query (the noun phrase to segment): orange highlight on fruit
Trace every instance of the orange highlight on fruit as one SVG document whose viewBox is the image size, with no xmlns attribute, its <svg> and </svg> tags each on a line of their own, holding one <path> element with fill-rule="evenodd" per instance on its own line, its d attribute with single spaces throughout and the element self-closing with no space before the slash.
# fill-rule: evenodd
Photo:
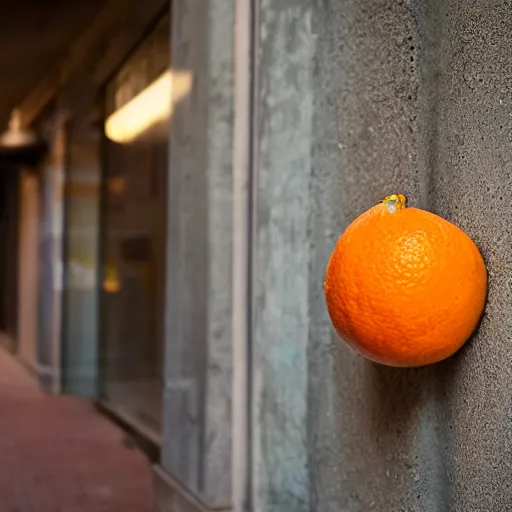
<svg viewBox="0 0 512 512">
<path fill-rule="evenodd" d="M 336 331 L 350 345 L 368 359 L 390 366 L 413 367 L 431 364 L 451 356 L 467 341 L 476 327 L 484 310 L 487 290 L 487 274 L 483 259 L 475 243 L 459 228 L 435 214 L 416 208 L 406 208 L 406 197 L 399 194 L 388 197 L 353 221 L 339 239 L 328 263 L 324 288 L 329 313 Z"/>
</svg>

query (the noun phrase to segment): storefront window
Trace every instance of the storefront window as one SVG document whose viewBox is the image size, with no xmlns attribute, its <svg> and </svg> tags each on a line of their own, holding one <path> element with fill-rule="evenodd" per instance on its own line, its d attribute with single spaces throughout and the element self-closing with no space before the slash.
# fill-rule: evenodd
<svg viewBox="0 0 512 512">
<path fill-rule="evenodd" d="M 99 235 L 101 176 L 100 154 L 101 140 L 101 109 L 96 107 L 78 121 L 70 122 L 67 131 L 67 151 L 65 199 L 64 276 L 65 283 L 63 297 L 62 320 L 62 384 L 65 392 L 89 396 L 96 396 L 98 389 L 98 309 Z"/>
<path fill-rule="evenodd" d="M 153 438 L 159 439 L 163 380 L 163 344 L 165 260 L 166 181 L 168 165 L 168 130 L 170 95 L 167 79 L 169 64 L 169 18 L 165 17 L 109 84 L 106 89 L 104 218 L 103 253 L 103 270 L 101 310 L 102 389 L 104 397 L 110 406 Z"/>
</svg>

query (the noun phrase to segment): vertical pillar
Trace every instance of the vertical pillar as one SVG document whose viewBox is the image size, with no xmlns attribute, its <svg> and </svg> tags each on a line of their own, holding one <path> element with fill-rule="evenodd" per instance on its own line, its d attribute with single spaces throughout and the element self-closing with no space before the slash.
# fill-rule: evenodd
<svg viewBox="0 0 512 512">
<path fill-rule="evenodd" d="M 231 0 L 179 0 L 172 3 L 172 21 L 171 68 L 179 74 L 189 74 L 192 80 L 192 88 L 186 97 L 173 105 L 168 190 L 166 326 L 166 353 L 163 424 L 164 428 L 161 465 L 156 468 L 155 478 L 157 509 L 163 511 L 230 510 L 232 495 L 232 416 L 233 376 L 232 323 L 233 208 L 234 34 L 235 1 Z"/>
<path fill-rule="evenodd" d="M 253 391 L 254 509 L 263 512 L 365 510 L 442 510 L 444 495 L 442 448 L 444 439 L 439 430 L 440 393 L 437 388 L 438 367 L 421 370 L 396 370 L 375 365 L 355 355 L 333 334 L 324 301 L 322 284 L 329 255 L 339 235 L 354 218 L 390 193 L 404 192 L 414 205 L 427 206 L 429 163 L 426 159 L 431 109 L 429 89 L 421 90 L 423 74 L 429 76 L 428 62 L 420 69 L 416 61 L 429 43 L 414 10 L 404 2 L 345 1 L 312 3 L 304 0 L 279 0 L 259 3 L 257 31 L 259 42 L 257 105 L 259 131 L 255 151 L 258 155 L 256 215 Z"/>
<path fill-rule="evenodd" d="M 50 143 L 50 151 L 45 161 L 40 167 L 41 199 L 42 203 L 40 212 L 41 228 L 37 250 L 39 262 L 39 296 L 37 353 L 39 383 L 48 391 L 57 392 L 61 391 L 61 319 L 63 267 L 62 256 L 64 183 L 64 117 L 56 111 L 52 111 L 43 121 L 45 131 Z"/>
<path fill-rule="evenodd" d="M 18 277 L 17 353 L 21 360 L 35 372 L 37 368 L 38 309 L 39 260 L 38 255 L 38 243 L 40 228 L 40 184 L 38 174 L 32 170 L 22 169 L 20 173 L 19 250 Z"/>
</svg>

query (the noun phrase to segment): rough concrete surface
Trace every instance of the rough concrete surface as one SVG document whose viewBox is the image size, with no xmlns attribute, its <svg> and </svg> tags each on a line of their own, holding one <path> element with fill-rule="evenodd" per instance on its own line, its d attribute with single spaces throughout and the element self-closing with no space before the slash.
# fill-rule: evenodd
<svg viewBox="0 0 512 512">
<path fill-rule="evenodd" d="M 233 132 L 233 56 L 234 4 L 233 0 L 191 1 L 173 1 L 172 60 L 174 69 L 190 72 L 193 78 L 192 91 L 173 110 L 170 149 L 167 285 L 168 309 L 166 323 L 167 344 L 164 401 L 164 442 L 161 466 L 185 485 L 210 507 L 222 509 L 231 503 L 231 447 L 232 371 L 233 363 L 231 331 L 232 287 L 232 241 L 233 181 L 232 176 Z"/>
<path fill-rule="evenodd" d="M 269 0 L 259 3 L 257 30 L 258 43 L 257 140 L 254 372 L 254 496 L 257 511 L 372 512 L 464 512 L 512 510 L 512 433 L 511 294 L 510 204 L 512 200 L 512 52 L 512 6 L 509 1 L 293 0 Z M 341 344 L 331 329 L 323 298 L 322 283 L 326 262 L 338 236 L 351 220 L 390 193 L 405 192 L 412 205 L 432 210 L 463 228 L 479 245 L 489 270 L 489 301 L 480 328 L 463 350 L 445 363 L 422 369 L 392 369 L 367 362 Z"/>
</svg>

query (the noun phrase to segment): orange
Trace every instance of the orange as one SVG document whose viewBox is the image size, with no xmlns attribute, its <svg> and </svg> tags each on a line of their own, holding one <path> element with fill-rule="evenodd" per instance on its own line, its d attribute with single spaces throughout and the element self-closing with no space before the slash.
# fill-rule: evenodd
<svg viewBox="0 0 512 512">
<path fill-rule="evenodd" d="M 353 221 L 339 239 L 328 263 L 324 288 L 329 313 L 335 329 L 344 340 L 366 358 L 389 366 L 412 367 L 435 363 L 452 355 L 466 342 L 478 324 L 485 305 L 487 289 L 487 274 L 483 259 L 475 243 L 459 228 L 435 214 L 416 208 L 406 208 L 406 197 L 399 194 L 388 197 Z"/>
</svg>

